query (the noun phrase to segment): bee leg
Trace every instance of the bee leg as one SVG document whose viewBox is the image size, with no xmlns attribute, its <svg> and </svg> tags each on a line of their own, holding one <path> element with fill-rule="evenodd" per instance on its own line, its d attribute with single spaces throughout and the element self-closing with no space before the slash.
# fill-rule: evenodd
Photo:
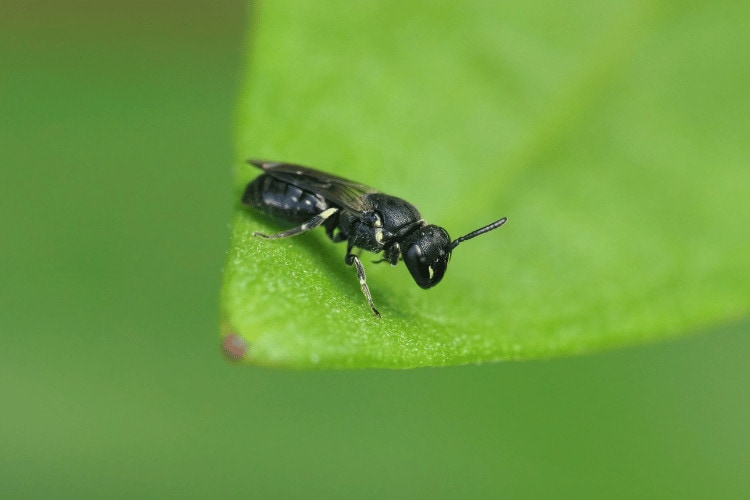
<svg viewBox="0 0 750 500">
<path fill-rule="evenodd" d="M 364 268 L 358 256 L 355 255 L 350 252 L 345 256 L 345 263 L 350 266 L 355 266 L 358 276 L 360 285 L 363 293 L 376 318 L 380 319 L 381 317 L 379 311 L 375 308 L 369 288 L 366 283 L 366 276 Z"/>
<path fill-rule="evenodd" d="M 278 233 L 270 235 L 259 232 L 253 232 L 253 236 L 268 239 L 277 239 L 291 237 L 316 228 L 324 223 L 329 218 L 340 210 L 337 208 L 330 208 L 320 213 L 308 221 L 297 227 Z"/>
<path fill-rule="evenodd" d="M 382 258 L 378 260 L 374 260 L 373 263 L 377 263 L 388 262 L 393 266 L 397 265 L 401 257 L 400 250 L 400 244 L 391 242 L 384 249 L 384 253 Z"/>
</svg>

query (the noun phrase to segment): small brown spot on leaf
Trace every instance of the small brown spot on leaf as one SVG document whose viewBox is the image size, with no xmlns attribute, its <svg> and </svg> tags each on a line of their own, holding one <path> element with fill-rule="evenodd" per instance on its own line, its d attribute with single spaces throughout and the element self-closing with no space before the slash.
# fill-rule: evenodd
<svg viewBox="0 0 750 500">
<path fill-rule="evenodd" d="M 248 349 L 248 342 L 242 337 L 235 333 L 230 333 L 223 337 L 222 342 L 222 348 L 225 354 L 229 359 L 234 361 L 242 359 L 245 355 Z"/>
</svg>

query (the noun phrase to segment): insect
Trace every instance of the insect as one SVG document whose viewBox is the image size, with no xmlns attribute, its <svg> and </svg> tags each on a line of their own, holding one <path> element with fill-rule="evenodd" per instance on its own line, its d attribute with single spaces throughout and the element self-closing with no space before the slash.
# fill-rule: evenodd
<svg viewBox="0 0 750 500">
<path fill-rule="evenodd" d="M 387 262 L 394 266 L 402 259 L 416 284 L 425 289 L 435 286 L 444 276 L 451 253 L 460 243 L 500 227 L 507 221 L 505 217 L 451 241 L 449 235 L 442 227 L 426 224 L 416 207 L 402 199 L 382 193 L 365 185 L 299 165 L 251 159 L 247 161 L 265 172 L 247 185 L 241 203 L 287 222 L 300 224 L 294 228 L 270 235 L 254 231 L 254 236 L 266 239 L 277 239 L 295 236 L 323 225 L 328 237 L 334 242 L 347 241 L 345 264 L 355 267 L 362 291 L 374 315 L 380 318 L 367 284 L 365 271 L 358 254 L 353 253 L 355 248 L 377 253 L 383 252 L 383 258 L 375 262 Z"/>
</svg>

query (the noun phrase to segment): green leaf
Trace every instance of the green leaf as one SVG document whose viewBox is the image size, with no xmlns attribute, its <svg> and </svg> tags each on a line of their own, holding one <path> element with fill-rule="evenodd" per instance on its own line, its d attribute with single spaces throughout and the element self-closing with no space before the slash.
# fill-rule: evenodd
<svg viewBox="0 0 750 500">
<path fill-rule="evenodd" d="M 231 243 L 224 275 L 221 333 L 227 353 L 245 362 L 299 368 L 400 368 L 563 356 L 675 337 L 749 314 L 750 307 L 749 160 L 750 73 L 749 4 L 735 3 L 721 7 L 702 3 L 643 2 L 554 4 L 546 2 L 358 2 L 262 2 L 253 10 L 246 72 L 238 113 L 234 199 L 259 171 L 243 162 L 248 157 L 297 162 L 358 181 L 415 203 L 427 221 L 443 226 L 455 237 L 506 215 L 508 224 L 457 248 L 441 286 L 425 291 L 415 286 L 404 266 L 376 265 L 363 253 L 369 284 L 383 320 L 374 319 L 363 298 L 354 270 L 343 263 L 344 247 L 329 242 L 321 229 L 285 240 L 265 241 L 252 237 L 252 231 L 276 232 L 285 227 L 238 206 L 233 216 Z"/>
</svg>

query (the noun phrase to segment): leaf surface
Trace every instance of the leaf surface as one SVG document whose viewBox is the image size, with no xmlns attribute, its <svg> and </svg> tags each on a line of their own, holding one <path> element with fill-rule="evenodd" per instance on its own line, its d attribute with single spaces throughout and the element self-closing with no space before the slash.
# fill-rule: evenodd
<svg viewBox="0 0 750 500">
<path fill-rule="evenodd" d="M 606 6 L 588 2 L 552 6 L 545 2 L 468 2 L 437 6 L 429 2 L 269 2 L 252 9 L 246 71 L 238 107 L 234 199 L 259 172 L 243 162 L 250 157 L 299 163 L 367 184 L 417 205 L 426 221 L 440 225 L 455 237 L 506 215 L 506 226 L 457 247 L 441 285 L 426 291 L 415 286 L 405 267 L 370 263 L 379 256 L 362 254 L 370 287 L 383 320 L 373 318 L 359 289 L 355 271 L 343 263 L 344 245 L 330 243 L 321 229 L 287 240 L 265 241 L 252 237 L 252 231 L 275 232 L 288 228 L 238 205 L 232 219 L 232 235 L 222 290 L 221 335 L 244 362 L 296 368 L 403 368 L 563 356 L 675 337 L 746 315 L 750 309 L 750 242 L 747 225 L 750 208 L 749 122 L 750 42 L 746 30 L 749 6 L 685 5 L 676 11 L 668 2 L 626 2 Z"/>
</svg>

